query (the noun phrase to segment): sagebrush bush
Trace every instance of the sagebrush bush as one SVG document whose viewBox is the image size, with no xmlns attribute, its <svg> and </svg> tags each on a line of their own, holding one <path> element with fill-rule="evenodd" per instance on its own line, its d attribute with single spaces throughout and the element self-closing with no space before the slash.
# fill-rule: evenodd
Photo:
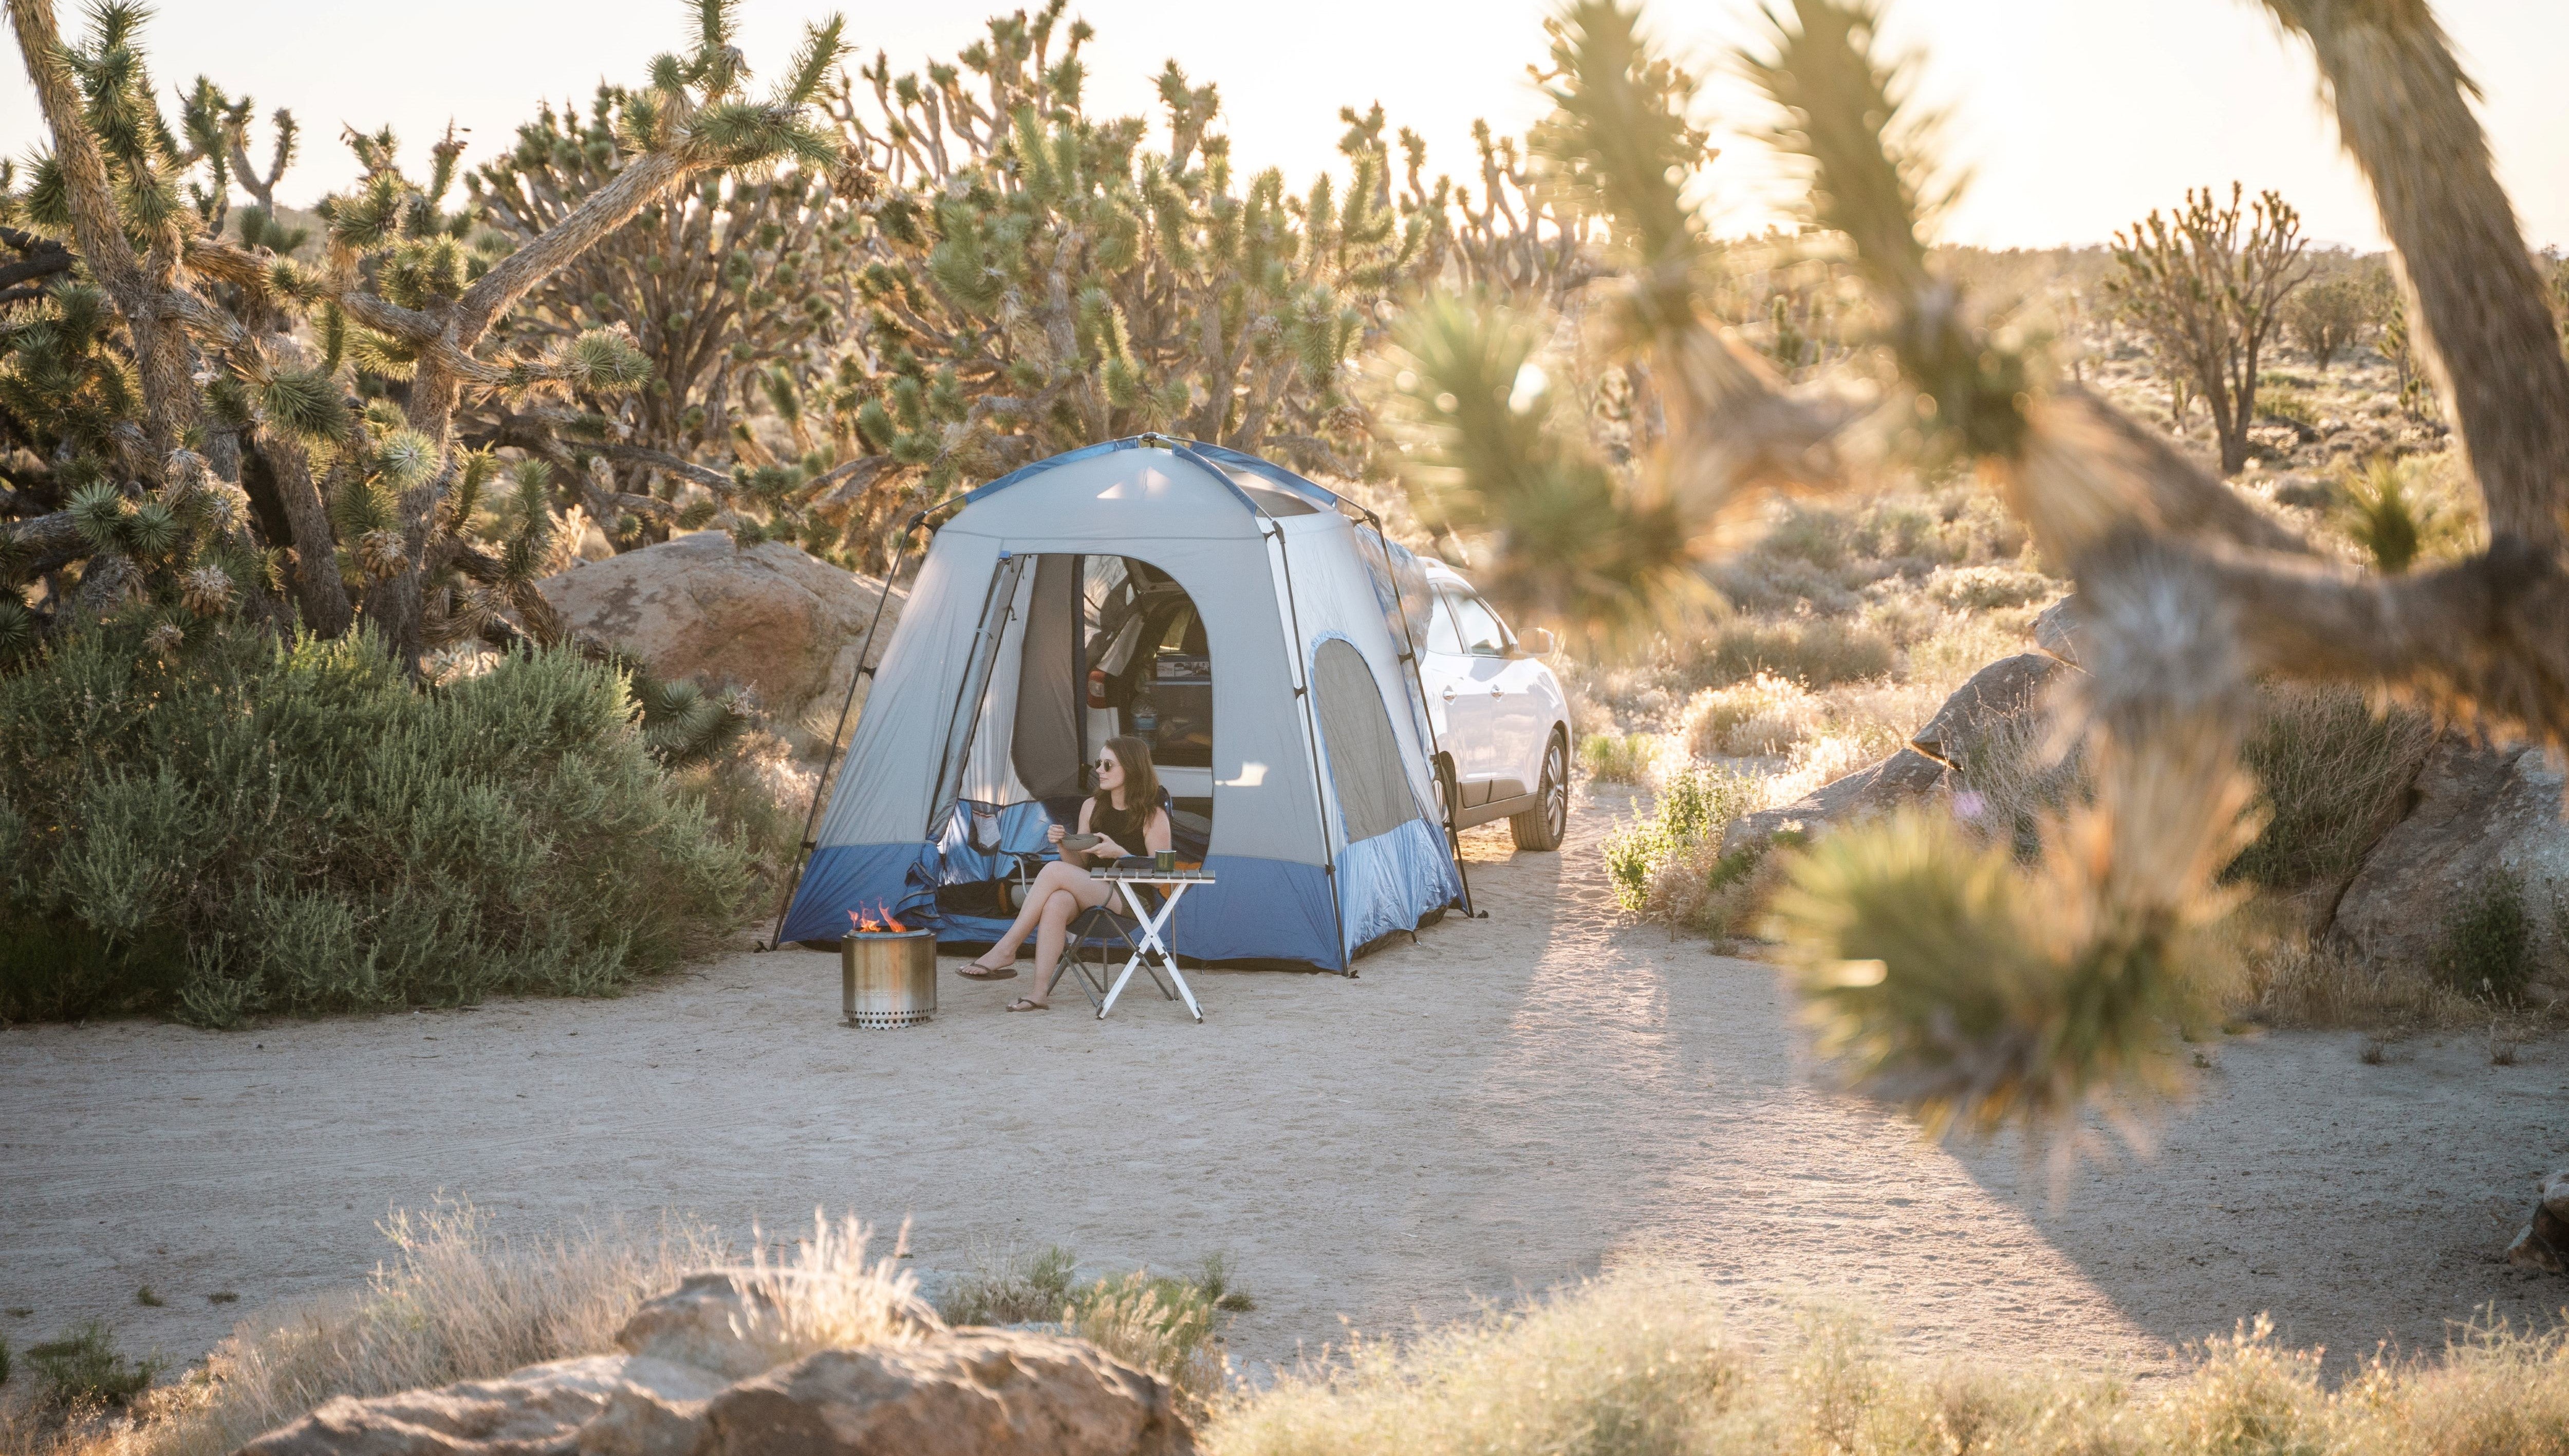
<svg viewBox="0 0 2569 1456">
<path fill-rule="evenodd" d="M 371 637 L 279 643 L 244 628 L 216 632 L 179 658 L 161 659 L 126 629 L 102 626 L 58 640 L 41 659 L 0 681 L 0 1018 L 36 1019 L 121 1011 L 154 1011 L 220 1026 L 256 1013 L 300 1014 L 473 1001 L 498 992 L 601 994 L 709 949 L 735 926 L 750 885 L 745 852 L 708 820 L 700 798 L 678 793 L 644 744 L 623 676 L 565 650 L 517 657 L 445 687 L 416 687 Z"/>
<path fill-rule="evenodd" d="M 1681 740 L 1690 756 L 1703 759 L 1748 756 L 1770 756 L 1788 751 L 1813 733 L 1823 717 L 1820 701 L 1799 683 L 1761 672 L 1745 682 L 1697 691 L 1687 702 L 1678 723 Z"/>
<path fill-rule="evenodd" d="M 1841 683 L 1882 677 L 1892 673 L 1898 655 L 1889 637 L 1862 625 L 1827 616 L 1767 622 L 1739 618 L 1720 624 L 1692 647 L 1679 664 L 1681 674 L 1700 685 L 1719 687 L 1767 674 L 1817 691 Z"/>
<path fill-rule="evenodd" d="M 2361 692 L 2350 688 L 2279 685 L 2263 690 L 2256 725 L 2242 747 L 2242 758 L 2261 784 L 2269 821 L 2256 841 L 2229 866 L 2227 877 L 2282 891 L 2338 881 L 2354 875 L 2373 846 L 2406 812 L 2406 795 L 2434 739 L 2433 726 L 2423 715 L 2402 708 L 2377 713 Z"/>
</svg>

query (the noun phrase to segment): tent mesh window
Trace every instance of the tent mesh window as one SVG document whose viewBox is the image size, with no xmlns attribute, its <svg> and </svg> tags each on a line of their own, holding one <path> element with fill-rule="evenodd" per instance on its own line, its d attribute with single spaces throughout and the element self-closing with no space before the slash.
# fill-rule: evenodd
<svg viewBox="0 0 2569 1456">
<path fill-rule="evenodd" d="M 1384 701 L 1373 674 L 1359 651 L 1347 641 L 1333 638 L 1322 642 L 1313 655 L 1313 686 L 1329 771 L 1349 844 L 1387 833 L 1419 815 Z"/>
</svg>

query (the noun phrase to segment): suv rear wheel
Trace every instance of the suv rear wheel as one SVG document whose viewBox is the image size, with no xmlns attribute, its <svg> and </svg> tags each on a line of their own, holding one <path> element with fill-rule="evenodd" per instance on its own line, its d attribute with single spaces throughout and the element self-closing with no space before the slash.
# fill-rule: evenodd
<svg viewBox="0 0 2569 1456">
<path fill-rule="evenodd" d="M 1512 842 L 1519 851 L 1556 851 L 1565 840 L 1569 802 L 1569 781 L 1566 744 L 1557 732 L 1548 744 L 1539 785 L 1537 807 L 1509 819 Z"/>
</svg>

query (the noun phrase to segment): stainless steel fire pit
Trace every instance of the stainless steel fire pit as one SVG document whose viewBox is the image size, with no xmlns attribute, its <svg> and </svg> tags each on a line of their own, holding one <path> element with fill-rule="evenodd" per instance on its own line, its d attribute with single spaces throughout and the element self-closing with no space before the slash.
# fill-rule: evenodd
<svg viewBox="0 0 2569 1456">
<path fill-rule="evenodd" d="M 930 1020 L 936 1008 L 936 957 L 933 931 L 925 929 L 891 931 L 851 930 L 842 940 L 843 1004 L 846 1023 L 852 1027 L 883 1028 L 909 1026 Z"/>
</svg>

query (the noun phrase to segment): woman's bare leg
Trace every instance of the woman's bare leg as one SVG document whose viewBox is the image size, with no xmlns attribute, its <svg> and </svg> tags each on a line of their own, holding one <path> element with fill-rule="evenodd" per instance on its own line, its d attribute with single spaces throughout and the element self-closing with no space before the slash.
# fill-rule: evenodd
<svg viewBox="0 0 2569 1456">
<path fill-rule="evenodd" d="M 1104 903 L 1109 887 L 1084 875 L 1076 883 L 1053 892 L 1043 905 L 1037 940 L 1034 1002 L 1047 1003 L 1068 944 L 1067 926 L 1080 911 Z"/>
<path fill-rule="evenodd" d="M 1045 906 L 1053 894 L 1076 883 L 1093 883 L 1085 871 L 1054 862 L 1045 866 L 1028 888 L 1025 903 L 1009 927 L 984 954 L 981 964 L 1004 966 L 1011 963 L 1027 935 L 1035 930 Z"/>
</svg>

